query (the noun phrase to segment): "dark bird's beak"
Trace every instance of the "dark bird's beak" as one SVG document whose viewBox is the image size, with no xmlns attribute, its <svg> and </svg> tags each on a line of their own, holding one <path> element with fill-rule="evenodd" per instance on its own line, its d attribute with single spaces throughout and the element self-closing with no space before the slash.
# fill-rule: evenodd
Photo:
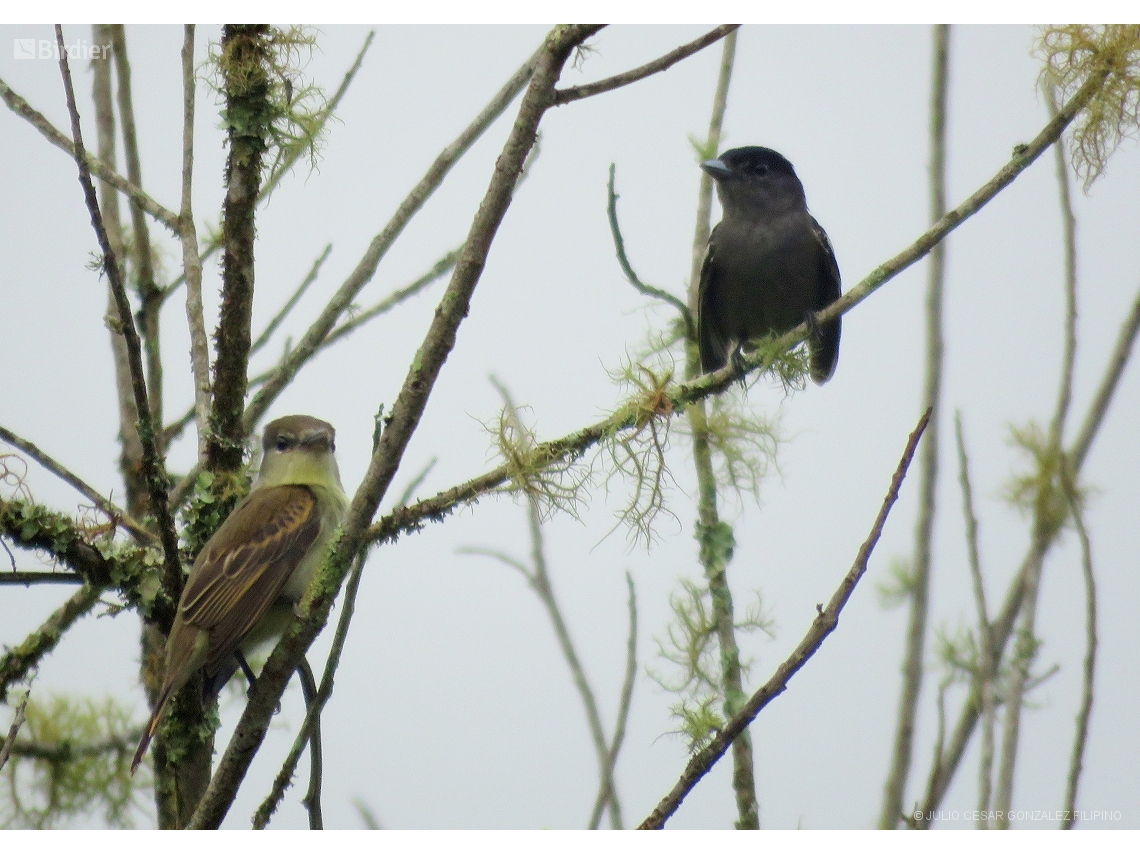
<svg viewBox="0 0 1140 855">
<path fill-rule="evenodd" d="M 712 159 L 702 163 L 701 168 L 714 179 L 719 181 L 733 176 L 732 170 L 720 159 Z"/>
</svg>

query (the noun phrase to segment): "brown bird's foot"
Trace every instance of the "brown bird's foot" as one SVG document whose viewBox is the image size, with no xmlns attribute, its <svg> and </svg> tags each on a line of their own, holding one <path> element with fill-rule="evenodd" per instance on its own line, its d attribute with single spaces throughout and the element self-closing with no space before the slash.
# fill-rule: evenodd
<svg viewBox="0 0 1140 855">
<path fill-rule="evenodd" d="M 253 686 L 256 680 L 256 676 L 249 665 L 244 656 L 240 651 L 235 651 L 233 654 L 242 672 L 246 678 L 248 683 L 247 690 L 247 697 L 252 691 Z"/>
</svg>

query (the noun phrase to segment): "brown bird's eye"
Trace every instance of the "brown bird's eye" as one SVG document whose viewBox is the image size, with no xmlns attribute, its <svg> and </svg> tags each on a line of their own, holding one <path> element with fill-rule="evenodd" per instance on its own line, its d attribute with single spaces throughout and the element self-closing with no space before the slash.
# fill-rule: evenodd
<svg viewBox="0 0 1140 855">
<path fill-rule="evenodd" d="M 278 451 L 284 451 L 288 449 L 289 445 L 289 440 L 284 436 L 278 436 L 275 443 L 275 446 Z"/>
</svg>

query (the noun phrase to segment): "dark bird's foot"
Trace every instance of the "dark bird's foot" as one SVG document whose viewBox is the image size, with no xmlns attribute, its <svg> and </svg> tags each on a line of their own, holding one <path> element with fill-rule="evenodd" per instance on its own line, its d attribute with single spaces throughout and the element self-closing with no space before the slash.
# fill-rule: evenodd
<svg viewBox="0 0 1140 855">
<path fill-rule="evenodd" d="M 822 330 L 817 318 L 817 313 L 808 309 L 804 314 L 804 324 L 808 327 L 809 337 L 812 341 L 820 341 L 822 334 Z"/>
<path fill-rule="evenodd" d="M 730 362 L 734 375 L 734 379 L 741 383 L 742 386 L 746 384 L 746 366 L 743 352 L 738 347 L 732 351 Z"/>
</svg>

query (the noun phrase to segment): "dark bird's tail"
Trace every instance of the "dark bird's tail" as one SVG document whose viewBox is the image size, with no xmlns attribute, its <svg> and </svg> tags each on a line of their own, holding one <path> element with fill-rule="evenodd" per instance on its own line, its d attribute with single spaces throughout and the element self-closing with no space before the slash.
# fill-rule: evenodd
<svg viewBox="0 0 1140 855">
<path fill-rule="evenodd" d="M 812 379 L 820 385 L 828 381 L 833 375 L 837 365 L 841 331 L 841 323 L 838 319 L 819 325 L 815 334 L 809 339 L 809 348 Z"/>
</svg>

